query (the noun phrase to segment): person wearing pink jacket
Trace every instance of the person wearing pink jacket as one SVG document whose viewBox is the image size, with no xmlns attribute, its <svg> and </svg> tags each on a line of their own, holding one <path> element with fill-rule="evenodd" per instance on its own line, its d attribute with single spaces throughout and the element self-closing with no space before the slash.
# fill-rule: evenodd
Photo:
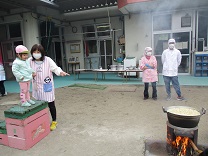
<svg viewBox="0 0 208 156">
<path fill-rule="evenodd" d="M 152 98 L 153 100 L 157 100 L 157 95 L 156 82 L 158 81 L 157 66 L 157 62 L 156 57 L 152 55 L 152 48 L 150 47 L 146 47 L 145 50 L 144 55 L 141 59 L 140 68 L 142 71 L 143 69 L 142 80 L 144 83 L 144 100 L 147 100 L 149 97 L 149 93 L 148 91 L 149 87 L 149 83 L 153 84 L 152 85 Z"/>
</svg>

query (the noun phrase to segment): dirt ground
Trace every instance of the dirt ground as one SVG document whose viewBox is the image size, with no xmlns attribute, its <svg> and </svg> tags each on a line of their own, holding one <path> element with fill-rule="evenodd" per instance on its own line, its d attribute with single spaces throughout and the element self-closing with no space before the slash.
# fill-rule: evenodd
<svg viewBox="0 0 208 156">
<path fill-rule="evenodd" d="M 56 89 L 56 95 L 57 117 L 58 125 L 57 129 L 53 131 L 46 137 L 35 145 L 30 149 L 26 151 L 16 149 L 1 145 L 0 146 L 0 156 L 142 156 L 145 152 L 145 140 L 160 141 L 166 142 L 167 133 L 166 128 L 167 114 L 162 111 L 162 106 L 166 107 L 175 105 L 179 106 L 190 106 L 199 110 L 208 107 L 208 100 L 207 95 L 208 91 L 208 87 L 188 87 L 182 86 L 181 89 L 183 94 L 187 100 L 185 101 L 177 101 L 175 92 L 172 87 L 172 99 L 169 101 L 165 101 L 166 95 L 164 86 L 158 86 L 158 100 L 156 101 L 150 99 L 143 101 L 143 85 L 123 85 L 107 86 L 107 84 L 105 90 L 79 87 L 65 87 Z M 201 116 L 199 124 L 198 141 L 199 144 L 208 144 L 208 115 L 206 114 Z M 0 120 L 4 120 L 4 110 L 9 109 L 13 104 L 19 100 L 19 94 L 8 94 L 8 96 L 0 97 Z"/>
</svg>

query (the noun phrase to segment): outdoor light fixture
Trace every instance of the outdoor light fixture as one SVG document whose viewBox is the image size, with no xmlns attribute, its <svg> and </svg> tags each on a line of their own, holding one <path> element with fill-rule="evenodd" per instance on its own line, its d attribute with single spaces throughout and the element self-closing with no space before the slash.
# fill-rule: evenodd
<svg viewBox="0 0 208 156">
<path fill-rule="evenodd" d="M 40 1 L 54 6 L 59 7 L 58 5 L 53 2 L 55 0 L 40 0 Z"/>
</svg>

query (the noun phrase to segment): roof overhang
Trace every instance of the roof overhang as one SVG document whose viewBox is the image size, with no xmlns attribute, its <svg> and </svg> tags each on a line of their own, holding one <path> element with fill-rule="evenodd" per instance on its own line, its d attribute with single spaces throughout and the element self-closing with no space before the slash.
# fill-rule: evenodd
<svg viewBox="0 0 208 156">
<path fill-rule="evenodd" d="M 120 11 L 124 14 L 138 13 L 143 12 L 147 12 L 152 11 L 150 12 L 165 11 L 169 11 L 185 9 L 189 9 L 204 8 L 208 8 L 208 0 L 191 0 L 193 1 L 187 0 L 148 0 L 118 0 L 118 7 Z"/>
</svg>

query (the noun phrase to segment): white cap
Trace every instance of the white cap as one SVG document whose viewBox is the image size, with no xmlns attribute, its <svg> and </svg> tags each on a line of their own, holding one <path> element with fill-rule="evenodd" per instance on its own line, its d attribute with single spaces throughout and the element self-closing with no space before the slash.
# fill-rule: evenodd
<svg viewBox="0 0 208 156">
<path fill-rule="evenodd" d="M 170 43 L 174 43 L 175 45 L 175 42 L 176 44 L 175 39 L 169 39 L 168 44 Z"/>
<path fill-rule="evenodd" d="M 146 47 L 145 50 L 145 55 L 147 56 L 151 56 L 152 54 L 152 48 L 150 47 Z"/>
</svg>

